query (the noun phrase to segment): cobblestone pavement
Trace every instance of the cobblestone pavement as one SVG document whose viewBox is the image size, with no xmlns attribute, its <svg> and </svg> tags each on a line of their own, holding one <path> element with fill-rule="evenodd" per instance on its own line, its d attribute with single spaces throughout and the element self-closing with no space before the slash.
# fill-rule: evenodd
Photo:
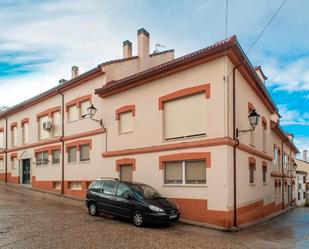
<svg viewBox="0 0 309 249">
<path fill-rule="evenodd" d="M 130 248 L 162 248 L 166 249 L 171 248 L 184 249 L 199 248 L 268 248 L 309 248 L 309 209 L 299 208 L 293 210 L 287 214 L 268 222 L 240 232 L 232 233 L 221 232 L 193 226 L 180 224 L 173 224 L 169 226 L 138 228 L 125 221 L 106 216 L 92 217 L 88 215 L 86 209 L 80 206 L 43 198 L 31 193 L 22 194 L 0 184 L 0 248 L 22 249 L 27 248 L 107 248 L 119 248 L 123 249 Z"/>
</svg>

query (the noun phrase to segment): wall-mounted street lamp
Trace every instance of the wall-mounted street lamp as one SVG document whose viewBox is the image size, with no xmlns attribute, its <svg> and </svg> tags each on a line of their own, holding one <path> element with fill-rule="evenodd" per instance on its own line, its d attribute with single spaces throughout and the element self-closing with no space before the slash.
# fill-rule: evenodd
<svg viewBox="0 0 309 249">
<path fill-rule="evenodd" d="M 257 110 L 253 109 L 248 116 L 249 122 L 252 128 L 253 129 L 243 130 L 239 130 L 237 127 L 236 132 L 236 137 L 240 136 L 239 135 L 239 133 L 244 132 L 250 132 L 255 130 L 255 128 L 257 125 L 259 121 L 260 115 L 255 111 Z"/>
<path fill-rule="evenodd" d="M 294 162 L 291 162 L 291 165 L 294 170 L 296 170 L 297 166 L 298 165 Z"/>
<path fill-rule="evenodd" d="M 93 118 L 97 111 L 97 110 L 94 106 L 95 105 L 91 104 L 92 105 L 87 108 L 87 114 L 82 116 L 85 118 L 89 117 L 90 119 L 99 123 L 102 128 L 104 127 L 103 120 L 104 119 L 95 119 Z"/>
</svg>

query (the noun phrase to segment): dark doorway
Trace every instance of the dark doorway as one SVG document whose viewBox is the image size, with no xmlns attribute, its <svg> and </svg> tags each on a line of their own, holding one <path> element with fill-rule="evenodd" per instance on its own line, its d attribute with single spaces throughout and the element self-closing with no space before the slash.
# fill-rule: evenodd
<svg viewBox="0 0 309 249">
<path fill-rule="evenodd" d="M 22 162 L 22 170 L 23 174 L 22 181 L 23 184 L 29 184 L 30 182 L 30 159 L 24 159 Z"/>
</svg>

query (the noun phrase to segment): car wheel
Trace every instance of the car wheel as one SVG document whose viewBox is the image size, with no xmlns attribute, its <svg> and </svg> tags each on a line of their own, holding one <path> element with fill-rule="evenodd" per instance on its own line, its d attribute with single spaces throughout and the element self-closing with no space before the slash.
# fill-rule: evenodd
<svg viewBox="0 0 309 249">
<path fill-rule="evenodd" d="M 133 213 L 132 220 L 134 225 L 138 227 L 139 227 L 143 226 L 144 222 L 144 216 L 142 212 L 141 211 L 137 211 Z"/>
<path fill-rule="evenodd" d="M 93 202 L 91 202 L 88 207 L 89 214 L 92 216 L 96 216 L 98 213 L 97 207 L 95 203 Z"/>
</svg>

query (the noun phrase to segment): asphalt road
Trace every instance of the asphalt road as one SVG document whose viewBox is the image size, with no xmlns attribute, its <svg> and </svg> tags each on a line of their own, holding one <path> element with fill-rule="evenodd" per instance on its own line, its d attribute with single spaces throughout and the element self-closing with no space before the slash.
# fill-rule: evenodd
<svg viewBox="0 0 309 249">
<path fill-rule="evenodd" d="M 162 248 L 166 249 L 173 248 L 181 249 L 198 248 L 265 248 L 269 249 L 274 248 L 309 248 L 309 208 L 297 208 L 286 214 L 271 221 L 237 233 L 228 233 L 182 224 L 174 224 L 169 226 L 137 228 L 128 222 L 111 217 L 102 216 L 96 217 L 89 216 L 85 208 L 80 206 L 40 197 L 34 193 L 19 193 L 0 184 L 0 248 L 10 248 L 15 249 L 34 248 L 38 249 L 49 248 L 119 248 L 124 249 L 129 248 L 140 249 Z"/>
</svg>

